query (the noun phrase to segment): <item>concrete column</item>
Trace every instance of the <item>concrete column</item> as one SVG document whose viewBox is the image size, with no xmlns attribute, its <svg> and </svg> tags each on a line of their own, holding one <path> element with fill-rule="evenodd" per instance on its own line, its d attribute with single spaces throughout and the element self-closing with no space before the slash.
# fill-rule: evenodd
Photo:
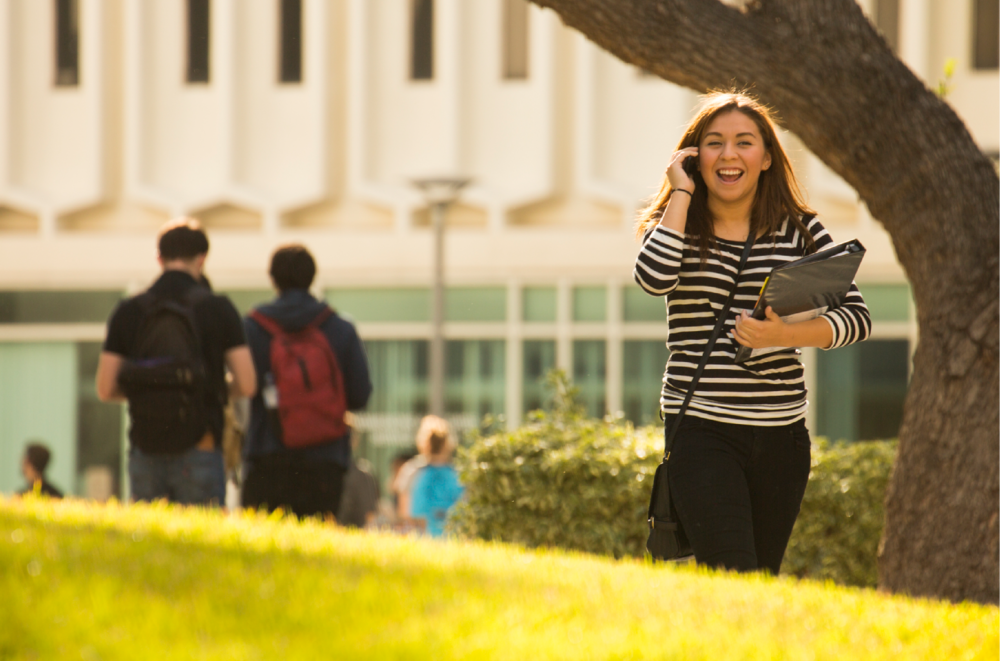
<svg viewBox="0 0 1000 661">
<path fill-rule="evenodd" d="M 929 68 L 929 38 L 930 4 L 929 0 L 899 0 L 899 56 L 917 76 L 927 83 L 931 84 Z"/>
</svg>

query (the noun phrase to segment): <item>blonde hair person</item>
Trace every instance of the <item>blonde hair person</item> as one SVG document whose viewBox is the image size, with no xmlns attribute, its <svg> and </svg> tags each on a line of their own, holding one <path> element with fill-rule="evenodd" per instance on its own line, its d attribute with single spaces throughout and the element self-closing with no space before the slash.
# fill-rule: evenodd
<svg viewBox="0 0 1000 661">
<path fill-rule="evenodd" d="M 721 311 L 735 287 L 734 301 L 676 434 L 667 467 L 672 501 L 699 563 L 744 571 L 764 569 L 777 575 L 800 505 L 810 470 L 810 437 L 804 421 L 807 405 L 804 374 L 797 347 L 835 348 L 866 339 L 870 332 L 870 316 L 857 286 L 852 286 L 844 304 L 810 320 L 787 324 L 768 306 L 764 321 L 748 316 L 771 269 L 834 243 L 828 232 L 805 205 L 789 160 L 779 142 L 770 111 L 746 92 L 714 92 L 706 95 L 669 159 L 662 186 L 637 221 L 643 244 L 635 264 L 634 279 L 649 295 L 666 297 L 669 355 L 660 395 L 667 434 L 673 425 Z M 738 365 L 733 361 L 740 345 L 754 348 L 785 347 Z M 744 269 L 738 270 L 747 240 L 753 244 Z"/>
<path fill-rule="evenodd" d="M 406 462 L 400 469 L 393 482 L 392 489 L 398 496 L 397 513 L 397 522 L 405 527 L 411 523 L 411 513 L 410 509 L 412 484 L 417 471 L 427 465 L 432 457 L 434 447 L 441 447 L 445 452 L 450 452 L 454 446 L 451 436 L 450 426 L 447 421 L 437 415 L 425 415 L 421 421 L 415 439 L 418 454 Z"/>
</svg>

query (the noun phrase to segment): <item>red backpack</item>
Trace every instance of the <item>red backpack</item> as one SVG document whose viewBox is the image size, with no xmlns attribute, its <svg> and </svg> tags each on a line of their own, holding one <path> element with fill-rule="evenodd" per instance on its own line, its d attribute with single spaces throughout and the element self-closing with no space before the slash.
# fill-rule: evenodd
<svg viewBox="0 0 1000 661">
<path fill-rule="evenodd" d="M 301 330 L 288 332 L 272 319 L 255 310 L 249 315 L 272 336 L 270 352 L 271 372 L 277 392 L 279 428 L 275 430 L 282 443 L 289 448 L 301 448 L 323 444 L 344 436 L 349 430 L 344 420 L 347 404 L 342 375 L 337 358 L 326 337 L 318 328 L 333 312 L 327 306 L 314 320 Z"/>
</svg>

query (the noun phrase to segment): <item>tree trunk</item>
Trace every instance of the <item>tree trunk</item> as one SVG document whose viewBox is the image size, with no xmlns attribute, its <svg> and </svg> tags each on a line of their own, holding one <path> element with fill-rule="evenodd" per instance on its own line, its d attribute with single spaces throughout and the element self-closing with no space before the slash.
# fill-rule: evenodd
<svg viewBox="0 0 1000 661">
<path fill-rule="evenodd" d="M 920 339 L 900 434 L 899 453 L 886 502 L 886 526 L 880 553 L 880 584 L 889 590 L 924 596 L 997 603 L 1000 596 L 998 509 L 1000 460 L 998 405 L 998 297 L 1000 293 L 1000 182 L 991 162 L 981 152 L 952 108 L 925 87 L 893 54 L 853 0 L 752 0 L 748 2 L 699 0 L 531 0 L 556 11 L 567 24 L 619 58 L 694 90 L 749 86 L 816 155 L 853 186 L 888 231 L 911 284 L 918 312 Z"/>
</svg>

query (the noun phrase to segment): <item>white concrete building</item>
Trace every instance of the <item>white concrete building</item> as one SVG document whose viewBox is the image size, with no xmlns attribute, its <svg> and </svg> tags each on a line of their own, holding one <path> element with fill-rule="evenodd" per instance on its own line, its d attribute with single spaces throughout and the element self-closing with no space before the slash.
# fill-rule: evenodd
<svg viewBox="0 0 1000 661">
<path fill-rule="evenodd" d="M 474 180 L 448 215 L 446 247 L 447 410 L 465 427 L 490 412 L 514 424 L 543 400 L 537 377 L 555 365 L 571 373 L 594 414 L 622 411 L 638 423 L 653 420 L 665 356 L 663 304 L 640 293 L 630 274 L 637 247 L 632 228 L 636 207 L 659 185 L 665 161 L 690 114 L 696 95 L 623 64 L 562 25 L 555 14 L 510 0 L 0 0 L 0 428 L 0 492 L 16 489 L 23 443 L 40 438 L 54 449 L 53 481 L 71 492 L 96 496 L 121 492 L 123 409 L 96 402 L 92 380 L 106 319 L 116 301 L 156 278 L 155 231 L 171 215 L 195 214 L 211 233 L 208 276 L 244 310 L 270 297 L 266 267 L 275 246 L 293 241 L 306 243 L 319 260 L 318 291 L 356 322 L 367 343 L 376 385 L 361 451 L 382 467 L 409 440 L 414 419 L 426 410 L 432 243 L 426 203 L 410 181 L 428 175 L 467 176 Z M 873 342 L 828 354 L 807 349 L 814 433 L 839 439 L 895 436 L 917 328 L 907 286 L 887 236 L 849 188 L 788 134 L 784 137 L 813 206 L 838 240 L 857 237 L 870 249 L 858 280 L 876 319 Z M 943 77 L 947 58 L 957 60 L 948 97 L 986 153 L 1000 152 L 997 0 L 866 0 L 862 2 L 911 68 L 932 87 Z"/>
</svg>

